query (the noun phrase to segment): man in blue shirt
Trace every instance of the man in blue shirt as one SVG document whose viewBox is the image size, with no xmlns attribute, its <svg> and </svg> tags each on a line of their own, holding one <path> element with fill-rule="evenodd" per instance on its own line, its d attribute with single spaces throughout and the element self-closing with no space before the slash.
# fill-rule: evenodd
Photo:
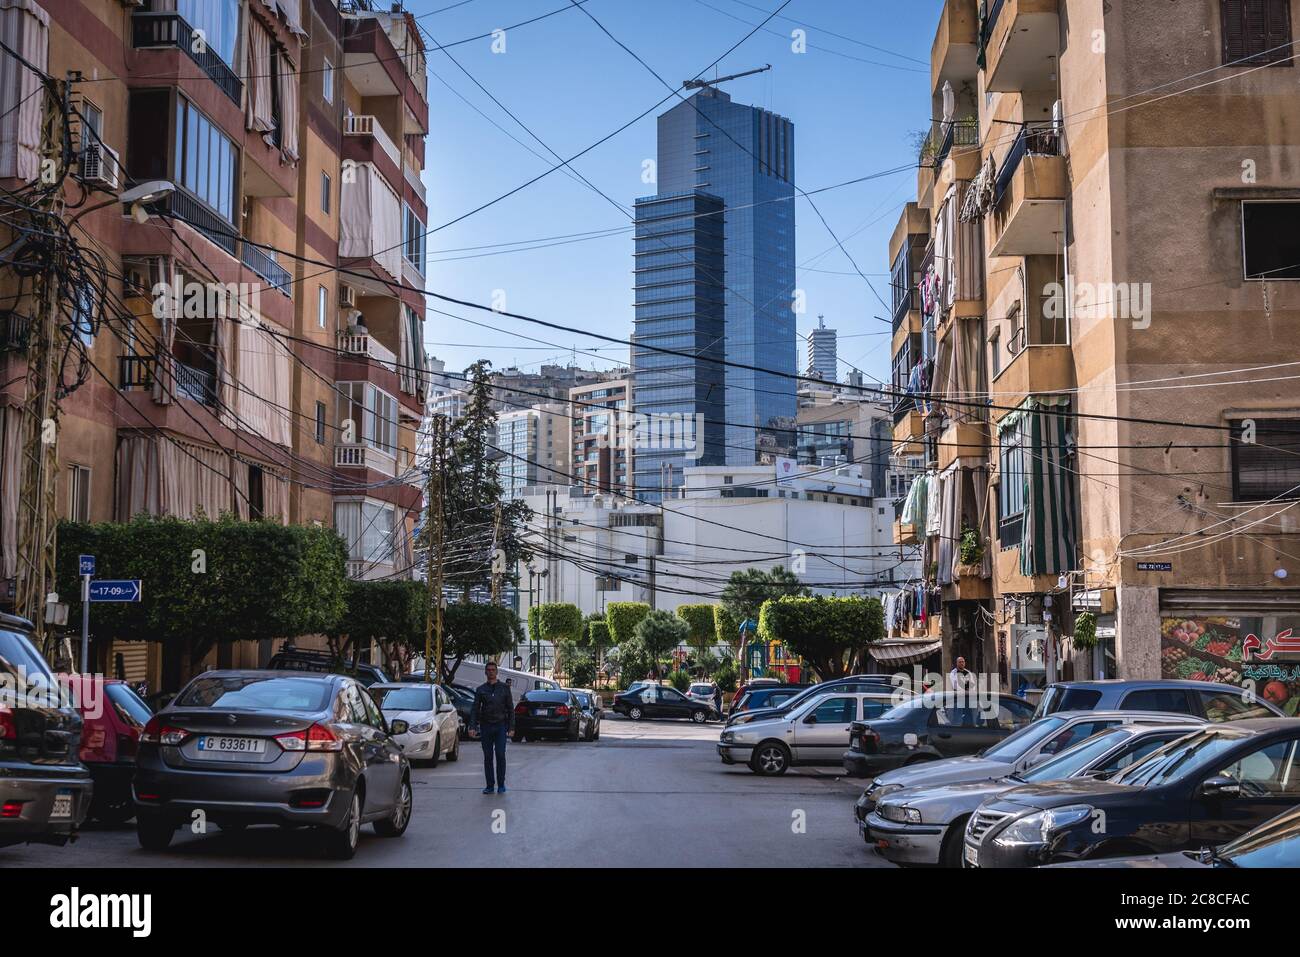
<svg viewBox="0 0 1300 957">
<path fill-rule="evenodd" d="M 495 662 L 488 662 L 485 666 L 486 682 L 476 689 L 469 727 L 480 736 L 483 750 L 486 785 L 483 793 L 505 793 L 506 751 L 507 738 L 511 730 L 514 716 L 512 695 L 509 686 L 498 681 L 498 668 Z"/>
</svg>

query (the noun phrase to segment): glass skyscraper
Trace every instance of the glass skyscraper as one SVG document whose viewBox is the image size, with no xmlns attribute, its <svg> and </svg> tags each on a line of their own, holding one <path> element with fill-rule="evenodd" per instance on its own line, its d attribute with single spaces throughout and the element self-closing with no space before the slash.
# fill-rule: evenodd
<svg viewBox="0 0 1300 957">
<path fill-rule="evenodd" d="M 760 108 L 736 103 L 724 92 L 708 86 L 658 117 L 658 185 L 661 196 L 701 191 L 720 198 L 725 206 L 725 356 L 727 360 L 793 375 L 797 372 L 796 318 L 792 308 L 795 279 L 794 134 L 792 121 Z M 783 424 L 788 430 L 797 412 L 795 379 L 729 367 L 725 369 L 725 417 L 725 464 L 754 464 L 757 430 Z M 778 437 L 778 444 L 789 442 L 788 432 Z"/>
<path fill-rule="evenodd" d="M 682 485 L 684 466 L 723 463 L 724 367 L 717 362 L 724 357 L 724 204 L 719 197 L 693 190 L 638 199 L 635 204 L 635 324 L 631 354 L 635 439 L 633 479 L 638 499 L 659 501 L 662 490 Z M 689 354 L 675 355 L 648 349 L 647 345 Z"/>
</svg>

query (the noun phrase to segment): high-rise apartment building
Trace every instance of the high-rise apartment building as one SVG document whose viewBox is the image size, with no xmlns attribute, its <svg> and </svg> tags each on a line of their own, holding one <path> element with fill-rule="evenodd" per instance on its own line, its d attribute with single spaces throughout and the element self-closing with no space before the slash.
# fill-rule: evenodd
<svg viewBox="0 0 1300 957">
<path fill-rule="evenodd" d="M 567 404 L 548 403 L 527 409 L 517 409 L 499 414 L 497 421 L 497 447 L 500 458 L 498 466 L 501 485 L 505 496 L 512 499 L 522 496 L 526 488 L 539 485 L 570 485 L 570 437 Z"/>
<path fill-rule="evenodd" d="M 826 328 L 823 316 L 818 316 L 818 327 L 812 330 L 808 338 L 808 376 L 829 382 L 838 382 L 837 331 L 833 328 Z"/>
<path fill-rule="evenodd" d="M 631 400 L 631 380 L 624 369 L 624 375 L 574 387 L 569 391 L 572 439 L 571 457 L 573 477 L 572 484 L 592 492 L 610 492 L 631 495 L 634 456 L 633 437 L 635 430 Z"/>
</svg>

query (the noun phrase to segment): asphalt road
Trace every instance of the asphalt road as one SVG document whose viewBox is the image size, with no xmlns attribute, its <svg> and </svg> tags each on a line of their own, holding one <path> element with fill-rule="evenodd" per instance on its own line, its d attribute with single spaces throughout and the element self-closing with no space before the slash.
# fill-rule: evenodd
<svg viewBox="0 0 1300 957">
<path fill-rule="evenodd" d="M 76 843 L 64 848 L 25 846 L 0 849 L 0 867 L 201 866 L 540 866 L 605 867 L 892 866 L 875 856 L 859 838 L 851 808 L 862 782 L 840 777 L 838 768 L 795 769 L 780 778 L 760 778 L 743 767 L 724 767 L 715 753 L 718 725 L 697 726 L 675 721 L 635 723 L 607 715 L 599 742 L 509 744 L 507 794 L 484 796 L 481 753 L 477 742 L 463 741 L 461 761 L 415 770 L 413 819 L 403 838 L 381 839 L 367 826 L 355 859 L 345 863 L 325 861 L 314 845 L 312 832 L 260 827 L 237 833 L 179 831 L 169 851 L 155 855 L 139 849 L 133 824 L 111 829 L 87 828 Z"/>
</svg>

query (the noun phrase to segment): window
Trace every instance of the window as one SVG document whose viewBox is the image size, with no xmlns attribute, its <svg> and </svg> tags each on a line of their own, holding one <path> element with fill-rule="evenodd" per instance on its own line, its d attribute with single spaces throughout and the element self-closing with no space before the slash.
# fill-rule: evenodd
<svg viewBox="0 0 1300 957">
<path fill-rule="evenodd" d="M 175 9 L 195 31 L 202 30 L 207 48 L 218 55 L 229 66 L 234 66 L 239 29 L 239 0 L 177 0 L 170 4 L 155 1 L 151 9 L 158 10 Z"/>
<path fill-rule="evenodd" d="M 995 328 L 989 338 L 991 375 L 994 379 L 1000 374 L 1001 370 L 1000 337 L 1000 328 Z"/>
<path fill-rule="evenodd" d="M 1279 498 L 1300 499 L 1300 419 L 1240 419 L 1232 433 L 1231 451 L 1234 498 L 1238 501 L 1258 501 Z M 1247 442 L 1246 423 L 1253 423 L 1254 433 Z"/>
<path fill-rule="evenodd" d="M 1131 692 L 1125 698 L 1121 706 L 1123 710 L 1156 711 L 1185 714 L 1192 713 L 1188 704 L 1186 692 L 1180 688 L 1151 688 Z"/>
<path fill-rule="evenodd" d="M 1192 691 L 1193 700 L 1199 700 L 1201 708 L 1209 721 L 1225 721 L 1273 717 L 1273 713 L 1257 702 L 1249 701 L 1237 694 L 1213 691 Z"/>
<path fill-rule="evenodd" d="M 328 306 L 328 291 L 326 286 L 322 285 L 318 285 L 318 327 L 324 330 L 327 326 Z"/>
<path fill-rule="evenodd" d="M 71 522 L 90 522 L 90 490 L 91 468 L 77 465 L 72 465 L 69 469 L 68 517 Z"/>
<path fill-rule="evenodd" d="M 1231 66 L 1250 66 L 1266 64 L 1289 65 L 1295 53 L 1290 49 L 1291 29 L 1289 8 L 1291 0 L 1221 0 L 1222 55 L 1224 64 Z"/>
<path fill-rule="evenodd" d="M 321 209 L 324 214 L 329 215 L 331 211 L 331 178 L 328 173 L 322 171 L 321 178 Z"/>
<path fill-rule="evenodd" d="M 830 699 L 818 705 L 811 716 L 816 723 L 837 725 L 850 723 L 856 719 L 856 711 L 857 699 L 850 697 L 843 697 Z"/>
<path fill-rule="evenodd" d="M 326 404 L 317 400 L 316 405 L 315 434 L 315 438 L 318 444 L 324 444 L 325 440 L 326 422 Z"/>
<path fill-rule="evenodd" d="M 1016 424 L 1000 433 L 999 469 L 1000 473 L 998 491 L 999 513 L 999 540 L 1004 548 L 1020 544 L 1020 534 L 1025 503 L 1025 486 L 1027 477 L 1023 445 L 1024 435 Z"/>
<path fill-rule="evenodd" d="M 176 98 L 176 127 L 174 133 L 174 180 L 230 223 L 234 223 L 234 211 L 237 200 L 237 175 L 238 153 L 234 143 L 182 94 Z M 136 118 L 141 121 L 157 125 L 157 115 Z"/>
<path fill-rule="evenodd" d="M 1300 743 L 1292 738 L 1273 743 L 1250 753 L 1219 770 L 1217 774 L 1232 777 L 1240 783 L 1243 800 L 1293 796 L 1300 791 Z"/>
<path fill-rule="evenodd" d="M 409 206 L 404 206 L 403 227 L 403 246 L 405 259 L 423 275 L 425 270 L 425 254 L 426 232 L 425 225 Z"/>
<path fill-rule="evenodd" d="M 1300 280 L 1300 233 L 1294 227 L 1300 215 L 1300 200 L 1286 201 L 1244 201 L 1242 205 L 1242 242 L 1244 278 L 1248 280 Z"/>
<path fill-rule="evenodd" d="M 342 382 L 337 385 L 339 396 L 339 427 L 345 429 L 351 421 L 355 442 L 361 442 L 391 454 L 396 455 L 397 437 L 397 402 L 392 396 L 367 383 L 355 382 Z"/>
<path fill-rule="evenodd" d="M 330 60 L 326 59 L 323 61 L 322 76 L 322 94 L 324 102 L 328 104 L 332 104 L 334 100 L 334 67 Z"/>
</svg>

